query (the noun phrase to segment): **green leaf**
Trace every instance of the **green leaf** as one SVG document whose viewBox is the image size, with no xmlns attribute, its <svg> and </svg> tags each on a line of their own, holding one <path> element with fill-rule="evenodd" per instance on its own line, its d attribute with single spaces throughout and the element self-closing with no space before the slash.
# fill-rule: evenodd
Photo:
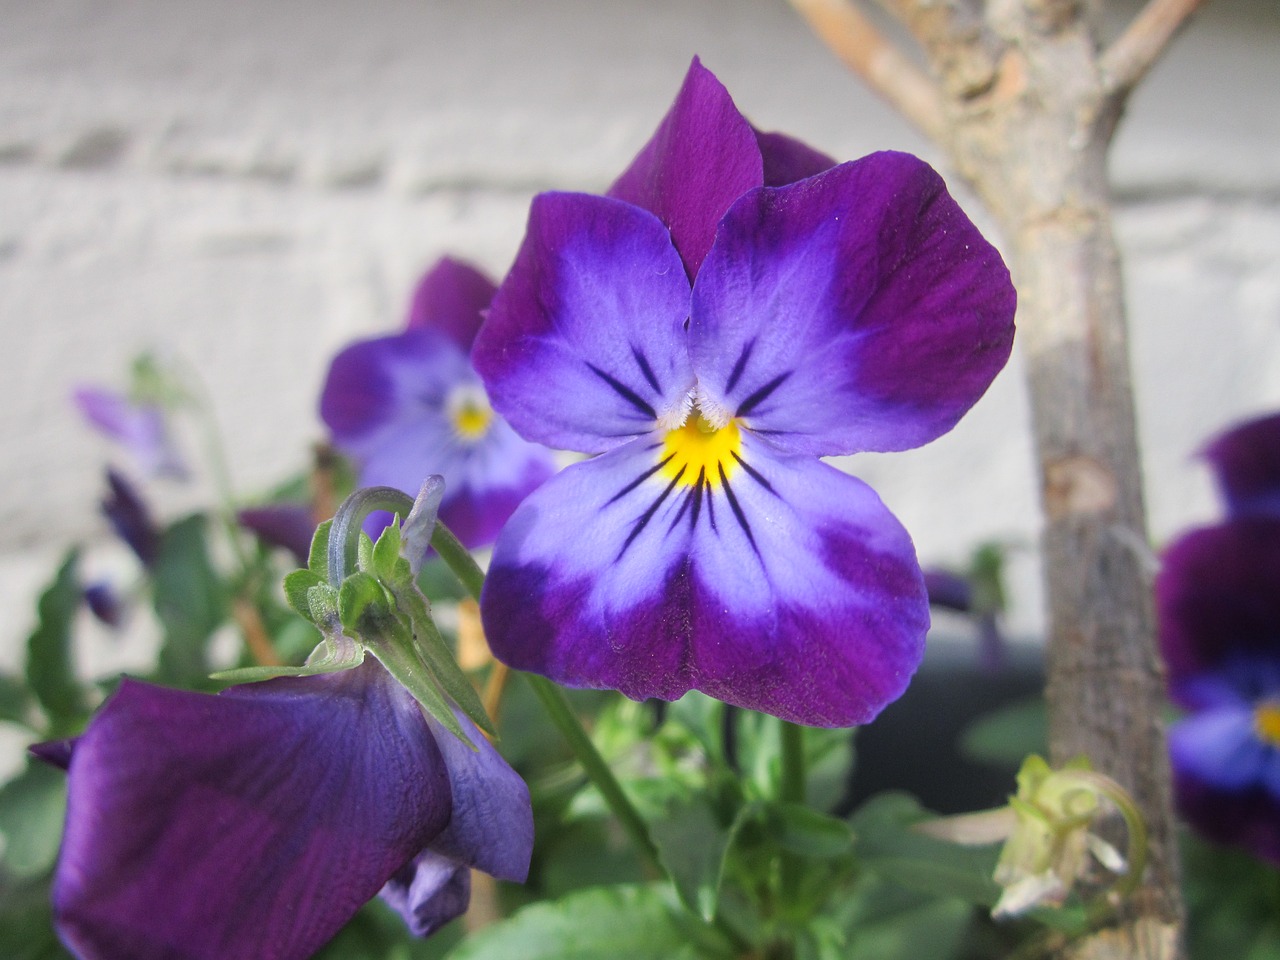
<svg viewBox="0 0 1280 960">
<path fill-rule="evenodd" d="M 973 907 L 961 900 L 952 898 L 928 899 L 911 896 L 908 892 L 877 886 L 860 890 L 848 928 L 848 943 L 842 956 L 847 960 L 882 960 L 886 958 L 909 958 L 913 960 L 951 960 L 956 954 L 962 939 L 973 918 Z"/>
<path fill-rule="evenodd" d="M 77 573 L 78 551 L 72 549 L 65 556 L 52 582 L 38 599 L 38 625 L 29 636 L 26 681 L 49 719 L 50 734 L 55 735 L 76 728 L 87 714 L 83 692 L 75 676 L 71 648 L 71 632 L 74 616 L 82 598 Z"/>
<path fill-rule="evenodd" d="M 332 520 L 323 520 L 317 527 L 314 534 L 309 553 L 308 568 L 315 576 L 327 582 L 328 576 L 328 546 L 332 524 Z"/>
<path fill-rule="evenodd" d="M 731 836 L 730 831 L 721 824 L 707 797 L 701 794 L 690 794 L 676 799 L 668 805 L 662 816 L 650 821 L 650 833 L 658 849 L 660 859 L 670 875 L 681 899 L 689 909 L 708 921 L 712 920 L 716 913 L 726 854 Z"/>
<path fill-rule="evenodd" d="M 401 538 L 400 520 L 398 515 L 393 515 L 393 520 L 382 531 L 372 551 L 370 563 L 370 572 L 383 582 L 389 582 L 396 578 L 397 564 L 400 560 Z"/>
<path fill-rule="evenodd" d="M 206 517 L 194 514 L 176 523 L 163 533 L 154 569 L 153 586 L 154 606 L 164 632 L 156 674 L 161 681 L 177 686 L 196 687 L 205 685 L 208 672 L 207 649 L 209 638 L 224 621 L 226 609 L 225 590 L 208 556 L 205 532 Z"/>
<path fill-rule="evenodd" d="M 255 682 L 284 676 L 299 677 L 339 672 L 359 666 L 364 661 L 364 649 L 358 644 L 346 637 L 341 636 L 334 638 L 326 637 L 311 654 L 304 665 L 298 666 L 284 665 L 248 667 L 217 672 L 210 676 L 214 680 L 238 683 Z"/>
<path fill-rule="evenodd" d="M 30 727 L 31 723 L 30 713 L 34 703 L 30 688 L 18 678 L 5 674 L 0 674 L 0 721 L 6 721 Z"/>
<path fill-rule="evenodd" d="M 1046 708 L 1042 697 L 1036 696 L 1007 705 L 980 718 L 968 726 L 962 734 L 959 746 L 963 754 L 977 761 L 999 767 L 1018 768 L 1025 757 L 1031 754 L 1046 755 L 1048 738 Z"/>
<path fill-rule="evenodd" d="M 615 960 L 685 960 L 701 955 L 689 941 L 686 931 L 674 920 L 675 906 L 665 888 L 648 886 L 610 886 L 579 891 L 556 901 L 539 903 L 523 908 L 510 918 L 488 927 L 464 941 L 450 956 L 450 960 Z"/>
<path fill-rule="evenodd" d="M 57 854 L 62 832 L 66 802 L 66 777 L 64 772 L 39 761 L 28 760 L 26 770 L 0 788 L 0 834 L 4 839 L 3 864 L 7 871 L 20 878 L 36 877 L 47 872 L 52 866 Z"/>
<path fill-rule="evenodd" d="M 324 579 L 310 570 L 295 570 L 285 576 L 283 580 L 283 587 L 287 603 L 294 610 L 308 620 L 312 620 L 312 612 L 308 595 L 312 587 L 328 583 Z"/>
<path fill-rule="evenodd" d="M 0 899 L 0 956 L 8 960 L 75 960 L 59 942 L 53 928 L 52 908 L 48 883 L 42 878 L 17 885 L 7 883 L 2 887 L 3 895 Z"/>
<path fill-rule="evenodd" d="M 765 806 L 767 830 L 782 849 L 805 856 L 820 859 L 828 859 L 849 855 L 852 849 L 853 834 L 848 824 L 841 820 L 812 809 L 802 804 L 790 802 L 771 802 Z"/>
<path fill-rule="evenodd" d="M 915 799 L 904 794 L 891 793 L 874 796 L 856 812 L 851 821 L 856 838 L 855 851 L 862 866 L 884 879 L 921 892 L 958 898 L 988 907 L 993 906 L 1002 892 L 992 878 L 998 853 L 997 847 L 969 847 L 932 838 L 912 829 L 911 825 L 934 816 L 921 808 Z"/>
</svg>

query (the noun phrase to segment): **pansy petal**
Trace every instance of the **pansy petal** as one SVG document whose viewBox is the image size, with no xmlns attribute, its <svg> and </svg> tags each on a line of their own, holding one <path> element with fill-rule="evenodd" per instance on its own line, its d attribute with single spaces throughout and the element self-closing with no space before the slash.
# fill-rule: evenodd
<svg viewBox="0 0 1280 960">
<path fill-rule="evenodd" d="M 310 506 L 298 503 L 276 503 L 242 509 L 237 514 L 237 523 L 253 533 L 265 544 L 286 549 L 292 553 L 299 566 L 307 566 L 311 543 L 317 525 Z"/>
<path fill-rule="evenodd" d="M 135 403 L 120 392 L 86 385 L 73 391 L 73 400 L 85 418 L 104 435 L 118 442 L 129 451 L 144 474 L 184 479 L 188 474 L 187 466 L 171 438 L 163 409 L 155 404 Z"/>
<path fill-rule="evenodd" d="M 735 415 L 791 452 L 825 455 L 910 449 L 946 433 L 981 395 L 1008 358 L 1012 343 L 1015 296 L 1003 261 L 947 193 L 941 178 L 925 163 L 906 154 L 881 152 L 785 187 L 759 189 L 741 198 L 726 215 L 694 287 L 689 343 L 703 407 L 723 419 Z"/>
<path fill-rule="evenodd" d="M 1256 514 L 1280 516 L 1280 415 L 1271 415 L 1249 421 L 1233 428 L 1216 439 L 1205 448 L 1203 455 L 1213 466 L 1220 489 L 1233 515 Z"/>
<path fill-rule="evenodd" d="M 695 276 L 713 241 L 717 223 L 732 203 L 746 191 L 763 184 L 763 161 L 754 130 L 738 111 L 725 87 L 695 56 L 673 104 L 648 143 L 610 188 L 609 195 L 653 212 L 667 227 L 691 278 Z"/>
<path fill-rule="evenodd" d="M 152 517 L 150 510 L 135 486 L 124 475 L 109 467 L 106 473 L 109 490 L 101 502 L 102 511 L 119 537 L 130 547 L 143 565 L 149 567 L 155 563 L 160 549 L 161 534 Z"/>
<path fill-rule="evenodd" d="M 652 214 L 620 201 L 582 194 L 546 193 L 533 199 L 526 236 L 510 272 L 501 285 L 471 355 L 495 409 L 525 438 L 557 448 L 600 453 L 650 429 L 659 417 L 681 419 L 693 381 L 683 334 L 689 308 L 689 284 L 666 229 Z"/>
<path fill-rule="evenodd" d="M 822 172 L 835 166 L 837 161 L 827 155 L 787 135 L 777 132 L 754 131 L 763 160 L 764 186 L 783 186 Z"/>
<path fill-rule="evenodd" d="M 1174 768 L 1174 792 L 1178 810 L 1195 829 L 1207 837 L 1218 842 L 1241 846 L 1254 855 L 1280 866 L 1280 797 L 1258 787 L 1241 791 L 1223 789 L 1190 773 Z"/>
<path fill-rule="evenodd" d="M 452 818 L 446 830 L 430 842 L 429 849 L 440 855 L 506 880 L 522 882 L 527 878 L 533 846 L 534 829 L 530 796 L 527 785 L 469 719 L 455 711 L 461 725 L 475 746 L 474 751 L 432 718 L 428 719 L 448 769 L 453 800 Z"/>
<path fill-rule="evenodd" d="M 488 307 L 496 288 L 494 282 L 470 264 L 444 256 L 420 280 L 413 295 L 405 329 L 425 328 L 436 330 L 455 342 L 464 352 L 469 352 L 482 320 L 482 312 Z"/>
<path fill-rule="evenodd" d="M 748 436 L 721 478 L 670 477 L 661 457 L 663 437 L 655 434 L 563 471 L 521 506 L 498 540 L 482 600 L 485 632 L 498 658 L 572 686 L 612 687 L 631 697 L 673 699 L 694 688 L 731 703 L 812 725 L 843 726 L 866 722 L 904 689 L 922 654 L 928 614 L 923 582 L 909 537 L 868 486 L 816 460 L 781 457 L 766 443 Z"/>
<path fill-rule="evenodd" d="M 339 448 L 358 456 L 379 445 L 378 433 L 399 421 L 414 419 L 418 410 L 443 411 L 450 389 L 471 377 L 465 352 L 440 332 L 415 328 L 398 335 L 359 341 L 345 348 L 332 361 L 321 396 L 320 413 Z"/>
<path fill-rule="evenodd" d="M 1178 769 L 1186 771 L 1204 781 L 1224 790 L 1238 790 L 1261 783 L 1268 749 L 1255 734 L 1252 710 L 1247 707 L 1215 709 L 1187 716 L 1171 727 L 1168 734 L 1171 763 Z"/>
<path fill-rule="evenodd" d="M 57 927 L 65 942 L 84 960 L 170 960 L 178 955 L 191 960 L 300 960 L 311 955 L 448 823 L 451 793 L 440 753 L 416 703 L 371 659 L 362 667 L 340 673 L 234 687 L 217 696 L 170 690 L 126 679 L 76 743 L 70 766 L 67 823 L 53 890 Z"/>
<path fill-rule="evenodd" d="M 1275 642 L 1280 633 L 1280 590 L 1276 590 L 1275 571 L 1280 570 L 1280 519 L 1246 518 L 1192 531 L 1177 540 L 1165 551 L 1155 585 L 1159 644 L 1167 667 L 1170 690 L 1176 697 L 1182 683 L 1207 671 L 1219 671 L 1240 659 L 1276 659 Z"/>
<path fill-rule="evenodd" d="M 423 852 L 396 874 L 380 892 L 381 898 L 400 914 L 413 934 L 420 937 L 426 937 L 450 921 L 465 913 L 470 901 L 471 877 L 468 867 L 446 857 L 430 852 Z"/>
</svg>

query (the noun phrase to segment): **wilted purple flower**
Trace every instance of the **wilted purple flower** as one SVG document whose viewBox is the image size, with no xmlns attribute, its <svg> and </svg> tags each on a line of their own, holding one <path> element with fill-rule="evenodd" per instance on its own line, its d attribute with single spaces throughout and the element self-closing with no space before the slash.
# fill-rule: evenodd
<svg viewBox="0 0 1280 960">
<path fill-rule="evenodd" d="M 253 533 L 265 544 L 284 548 L 290 551 L 301 568 L 307 565 L 312 539 L 317 525 L 310 506 L 294 503 L 276 503 L 257 507 L 241 509 L 237 514 L 237 523 Z"/>
<path fill-rule="evenodd" d="M 216 696 L 173 690 L 126 679 L 73 744 L 45 744 L 38 755 L 69 768 L 67 822 L 53 887 L 56 926 L 64 942 L 83 960 L 261 960 L 299 960 L 315 953 L 380 889 L 418 932 L 427 932 L 465 910 L 467 897 L 430 880 L 444 867 L 455 872 L 472 865 L 507 879 L 524 880 L 533 843 L 528 788 L 466 719 L 459 718 L 478 749 L 473 751 L 423 713 L 416 701 L 373 658 L 349 671 L 235 686 Z M 415 883 L 413 871 L 432 875 Z"/>
<path fill-rule="evenodd" d="M 725 701 L 804 723 L 835 726 L 865 722 L 902 692 L 920 659 L 929 618 L 924 587 L 910 538 L 869 487 L 819 460 L 819 456 L 913 448 L 946 432 L 979 397 L 1007 359 L 1013 336 L 1014 293 L 1002 260 L 950 198 L 937 174 L 915 157 L 885 152 L 840 166 L 789 138 L 755 132 L 714 76 L 695 60 L 669 114 L 607 197 L 551 192 L 534 198 L 525 240 L 478 336 L 472 356 L 496 408 L 528 440 L 599 455 L 566 469 L 523 503 L 499 537 L 482 601 L 486 635 L 501 660 L 570 685 L 615 688 L 634 698 L 677 698 L 693 687 Z"/>
<path fill-rule="evenodd" d="M 490 544 L 517 504 L 555 471 L 549 451 L 519 438 L 493 410 L 467 356 L 494 289 L 492 282 L 470 266 L 445 257 L 424 276 L 414 296 L 406 330 L 400 334 L 355 342 L 333 360 L 321 397 L 320 410 L 338 448 L 359 462 L 359 486 L 391 486 L 414 496 L 427 475 L 442 474 L 447 486 L 439 517 L 469 548 Z"/>
<path fill-rule="evenodd" d="M 109 491 L 100 504 L 102 511 L 119 537 L 132 549 L 144 566 L 151 567 L 159 554 L 160 534 L 145 502 L 134 486 L 125 476 L 109 467 L 106 473 Z"/>
<path fill-rule="evenodd" d="M 1188 712 L 1168 733 L 1178 806 L 1189 822 L 1211 839 L 1242 845 L 1261 857 L 1280 865 L 1280 519 L 1249 517 L 1197 530 L 1182 537 L 1166 551 L 1156 585 L 1160 645 L 1165 659 L 1170 696 Z"/>
<path fill-rule="evenodd" d="M 1231 514 L 1235 516 L 1250 514 L 1280 516 L 1280 414 L 1272 414 L 1237 425 L 1212 441 L 1202 452 L 1213 468 L 1218 486 Z"/>
<path fill-rule="evenodd" d="M 121 393 L 106 388 L 87 386 L 74 389 L 73 399 L 83 416 L 104 435 L 126 447 L 145 476 L 187 477 L 187 468 L 170 435 L 163 409 L 156 404 L 133 401 Z"/>
</svg>

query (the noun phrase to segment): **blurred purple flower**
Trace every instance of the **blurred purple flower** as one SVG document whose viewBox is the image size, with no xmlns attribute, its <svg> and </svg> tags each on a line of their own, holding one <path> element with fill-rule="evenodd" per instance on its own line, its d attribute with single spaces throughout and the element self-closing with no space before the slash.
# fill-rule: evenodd
<svg viewBox="0 0 1280 960">
<path fill-rule="evenodd" d="M 118 628 L 122 624 L 124 616 L 124 608 L 119 595 L 110 582 L 100 581 L 84 586 L 83 595 L 87 607 L 98 620 L 109 627 Z"/>
<path fill-rule="evenodd" d="M 1170 729 L 1169 740 L 1178 806 L 1189 822 L 1212 840 L 1239 845 L 1280 866 L 1280 519 L 1245 517 L 1188 533 L 1167 549 L 1156 585 L 1159 633 L 1171 698 L 1188 713 Z"/>
<path fill-rule="evenodd" d="M 125 447 L 136 461 L 141 472 L 146 476 L 167 476 L 183 480 L 188 474 L 187 467 L 171 438 L 164 410 L 157 404 L 135 402 L 119 392 L 100 387 L 84 386 L 73 390 L 73 400 L 85 418 L 101 433 Z"/>
<path fill-rule="evenodd" d="M 1211 464 L 1222 496 L 1232 516 L 1255 515 L 1280 516 L 1280 414 L 1273 414 L 1244 422 L 1228 430 L 1207 445 L 1202 454 Z"/>
<path fill-rule="evenodd" d="M 547 192 L 533 201 L 525 240 L 476 341 L 473 358 L 496 408 L 528 440 L 597 455 L 562 471 L 521 505 L 498 539 L 482 601 L 486 635 L 500 660 L 569 685 L 614 688 L 631 697 L 674 699 L 690 689 L 802 723 L 835 727 L 866 722 L 903 691 L 921 657 L 930 614 L 911 538 L 868 486 L 820 461 L 820 456 L 909 449 L 947 432 L 984 391 L 1009 356 L 1015 295 L 1002 259 L 951 199 L 938 175 L 914 156 L 886 152 L 841 165 L 785 136 L 756 132 L 717 79 L 695 59 L 669 113 L 607 197 Z"/>
<path fill-rule="evenodd" d="M 239 525 L 252 532 L 265 544 L 286 549 L 291 552 L 300 567 L 307 567 L 312 539 L 317 525 L 309 506 L 291 503 L 278 503 L 242 509 L 236 514 Z"/>
<path fill-rule="evenodd" d="M 416 932 L 426 934 L 464 911 L 468 896 L 456 884 L 434 882 L 442 871 L 459 876 L 471 865 L 506 879 L 523 880 L 528 870 L 533 828 L 527 787 L 467 719 L 459 718 L 477 747 L 474 752 L 425 713 L 373 658 L 349 671 L 230 687 L 217 696 L 167 689 L 126 679 L 74 743 L 58 742 L 33 747 L 35 754 L 69 770 L 67 822 L 53 886 L 56 927 L 64 942 L 83 960 L 261 960 L 302 960 L 322 946 L 379 890 Z"/>
<path fill-rule="evenodd" d="M 319 412 L 332 433 L 334 446 L 358 461 L 360 486 L 388 485 L 415 496 L 427 475 L 442 474 L 447 487 L 439 518 L 470 548 L 489 544 L 520 501 L 555 472 L 550 452 L 517 436 L 493 411 L 467 356 L 493 292 L 493 283 L 471 266 L 445 257 L 424 275 L 414 296 L 406 329 L 401 334 L 355 342 L 333 360 L 321 397 Z"/>
<path fill-rule="evenodd" d="M 102 511 L 119 537 L 132 549 L 144 566 L 149 568 L 154 565 L 159 552 L 160 533 L 145 502 L 130 481 L 116 470 L 108 468 L 106 474 L 109 490 L 101 503 Z"/>
</svg>

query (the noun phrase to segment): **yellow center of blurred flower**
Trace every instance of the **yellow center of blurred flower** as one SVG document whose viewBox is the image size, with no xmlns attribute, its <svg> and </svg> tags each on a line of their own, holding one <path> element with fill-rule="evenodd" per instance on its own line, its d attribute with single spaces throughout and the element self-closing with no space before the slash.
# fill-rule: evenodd
<svg viewBox="0 0 1280 960">
<path fill-rule="evenodd" d="M 1280 746 L 1280 701 L 1272 701 L 1261 704 L 1257 707 L 1254 714 L 1254 725 L 1257 735 L 1265 742 L 1275 746 Z"/>
<path fill-rule="evenodd" d="M 695 486 L 704 482 L 714 487 L 733 474 L 740 464 L 741 438 L 737 423 L 731 419 L 724 427 L 716 428 L 696 411 L 683 425 L 666 433 L 660 458 L 664 463 L 662 474 L 687 486 Z"/>
<path fill-rule="evenodd" d="M 482 389 L 473 385 L 464 385 L 451 392 L 446 402 L 446 411 L 456 436 L 465 443 L 474 443 L 486 436 L 494 417 L 494 413 Z"/>
</svg>

